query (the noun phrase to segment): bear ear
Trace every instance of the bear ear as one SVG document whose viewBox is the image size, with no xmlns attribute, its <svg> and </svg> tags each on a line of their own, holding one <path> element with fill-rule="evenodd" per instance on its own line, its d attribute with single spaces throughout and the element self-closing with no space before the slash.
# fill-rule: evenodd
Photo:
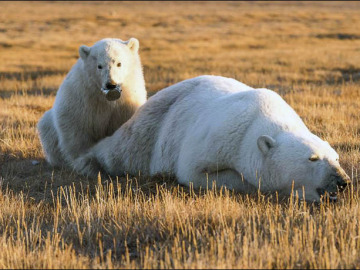
<svg viewBox="0 0 360 270">
<path fill-rule="evenodd" d="M 86 59 L 87 57 L 90 53 L 90 47 L 83 45 L 82 44 L 79 48 L 79 54 L 82 59 Z"/>
<path fill-rule="evenodd" d="M 139 46 L 139 41 L 135 38 L 130 38 L 127 44 L 127 45 L 131 51 L 132 50 L 134 52 L 138 52 Z"/>
<path fill-rule="evenodd" d="M 257 143 L 258 147 L 263 154 L 266 155 L 271 148 L 275 146 L 276 141 L 270 136 L 266 135 L 263 135 L 258 138 Z"/>
</svg>

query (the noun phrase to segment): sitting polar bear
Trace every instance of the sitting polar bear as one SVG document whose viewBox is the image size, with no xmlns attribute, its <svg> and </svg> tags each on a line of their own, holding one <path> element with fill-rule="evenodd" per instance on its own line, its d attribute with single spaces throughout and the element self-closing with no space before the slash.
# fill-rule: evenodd
<svg viewBox="0 0 360 270">
<path fill-rule="evenodd" d="M 294 190 L 302 199 L 304 187 L 306 200 L 318 201 L 325 192 L 330 195 L 330 199 L 336 200 L 337 188 L 343 189 L 351 181 L 339 164 L 338 155 L 329 144 L 310 132 L 295 111 L 275 92 L 265 89 L 254 89 L 233 79 L 214 76 L 201 76 L 178 83 L 163 90 L 154 95 L 135 113 L 133 117 L 111 136 L 104 139 L 94 146 L 90 151 L 75 162 L 76 169 L 83 174 L 94 175 L 101 169 L 112 175 L 121 175 L 125 172 L 135 175 L 139 173 L 150 175 L 161 173 L 169 173 L 175 175 L 179 183 L 189 185 L 192 181 L 195 188 L 206 186 L 208 181 L 216 180 L 217 185 L 247 193 L 257 191 L 259 186 L 262 192 L 277 191 L 281 194 L 290 195 L 294 182 Z"/>
<path fill-rule="evenodd" d="M 138 54 L 139 44 L 138 39 L 132 38 L 128 42 L 117 39 L 104 39 L 97 42 L 92 47 L 80 46 L 79 51 L 80 57 L 68 74 L 58 90 L 53 108 L 46 112 L 38 123 L 38 129 L 41 142 L 47 161 L 53 166 L 73 166 L 73 161 L 98 141 L 103 138 L 110 135 L 131 117 L 134 113 L 146 100 L 147 96 L 140 58 Z"/>
</svg>

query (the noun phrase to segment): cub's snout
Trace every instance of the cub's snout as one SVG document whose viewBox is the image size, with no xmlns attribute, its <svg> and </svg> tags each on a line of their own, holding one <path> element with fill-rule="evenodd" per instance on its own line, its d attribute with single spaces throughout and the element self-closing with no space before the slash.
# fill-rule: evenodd
<svg viewBox="0 0 360 270">
<path fill-rule="evenodd" d="M 106 86 L 107 89 L 112 90 L 110 89 L 114 89 L 120 86 L 116 85 L 118 84 L 107 83 Z"/>
<path fill-rule="evenodd" d="M 121 95 L 121 91 L 122 91 L 121 85 L 108 82 L 107 84 L 106 82 L 105 88 L 103 88 L 101 89 L 103 93 L 108 101 L 113 101 L 119 99 Z"/>
</svg>

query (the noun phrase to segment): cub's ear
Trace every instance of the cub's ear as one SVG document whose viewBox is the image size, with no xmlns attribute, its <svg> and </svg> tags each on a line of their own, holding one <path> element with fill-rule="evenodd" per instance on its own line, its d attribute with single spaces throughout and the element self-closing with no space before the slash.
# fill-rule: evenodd
<svg viewBox="0 0 360 270">
<path fill-rule="evenodd" d="M 130 38 L 127 44 L 127 45 L 131 51 L 132 50 L 134 52 L 138 52 L 139 48 L 139 41 L 135 38 Z"/>
<path fill-rule="evenodd" d="M 258 147 L 263 154 L 266 155 L 271 148 L 275 146 L 276 141 L 270 136 L 266 135 L 263 135 L 258 138 L 257 143 Z"/>
<path fill-rule="evenodd" d="M 83 45 L 82 44 L 79 48 L 79 54 L 82 59 L 86 59 L 87 57 L 90 53 L 90 47 Z"/>
</svg>

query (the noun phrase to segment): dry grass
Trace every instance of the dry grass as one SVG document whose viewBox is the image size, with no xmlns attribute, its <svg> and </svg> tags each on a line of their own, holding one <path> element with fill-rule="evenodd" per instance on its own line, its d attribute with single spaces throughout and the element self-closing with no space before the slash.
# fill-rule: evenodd
<svg viewBox="0 0 360 270">
<path fill-rule="evenodd" d="M 360 268 L 360 204 L 358 190 L 360 160 L 360 3 L 354 2 L 164 2 L 160 3 L 138 2 L 0 2 L 0 8 L 0 217 L 0 268 L 97 268 L 101 267 L 148 268 Z M 90 45 L 103 37 L 117 37 L 125 40 L 133 36 L 140 40 L 141 54 L 149 94 L 178 81 L 203 74 L 214 74 L 232 77 L 252 86 L 267 87 L 279 92 L 301 116 L 312 131 L 330 142 L 340 154 L 342 164 L 354 181 L 354 186 L 335 204 L 312 205 L 298 204 L 295 197 L 278 203 L 276 198 L 261 195 L 250 197 L 229 192 L 225 190 L 196 192 L 177 185 L 175 180 L 158 177 L 151 179 L 115 179 L 111 181 L 86 179 L 66 170 L 53 170 L 45 163 L 36 131 L 36 123 L 43 113 L 52 106 L 57 89 L 65 75 L 78 57 L 77 50 L 80 44 Z M 41 161 L 39 165 L 32 165 L 33 160 Z"/>
</svg>

